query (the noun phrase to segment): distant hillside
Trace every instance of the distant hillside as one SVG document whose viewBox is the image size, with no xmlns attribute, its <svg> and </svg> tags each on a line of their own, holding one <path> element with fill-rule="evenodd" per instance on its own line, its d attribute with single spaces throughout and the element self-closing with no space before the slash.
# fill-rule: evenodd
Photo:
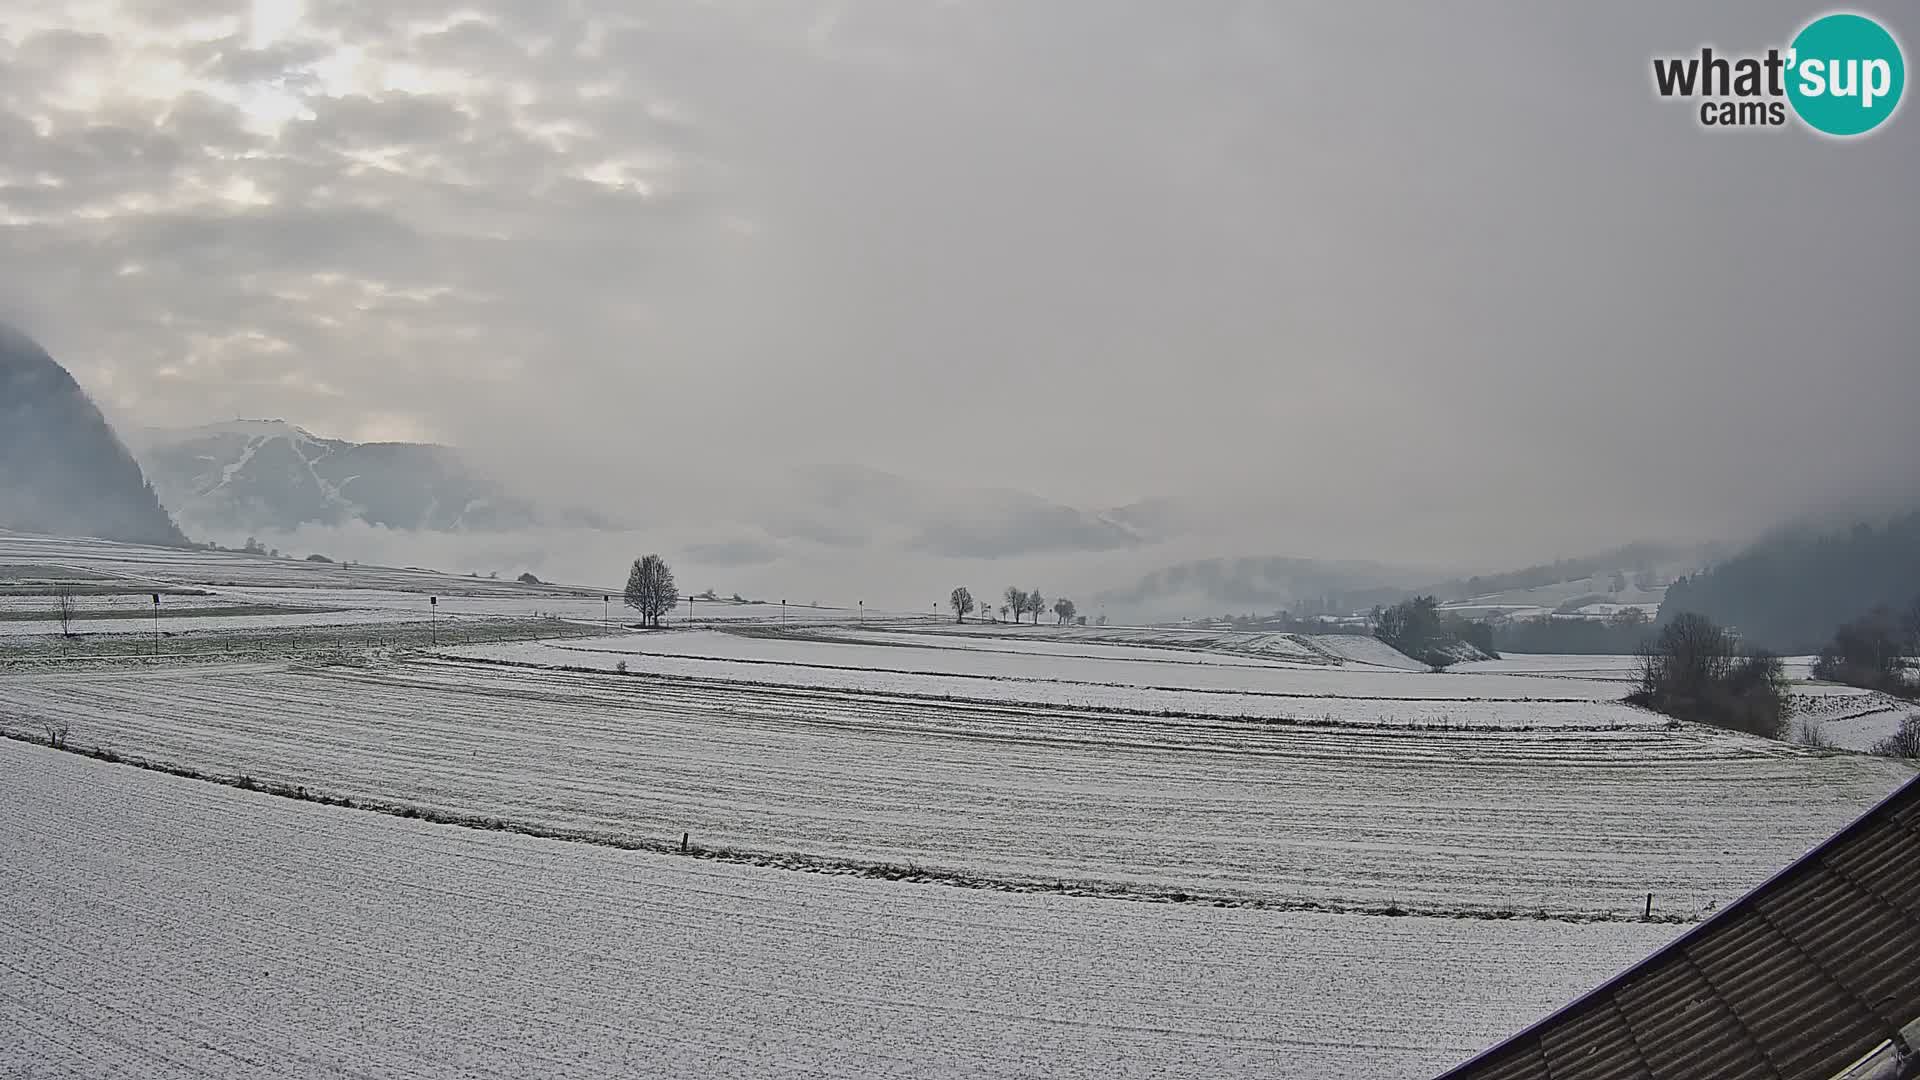
<svg viewBox="0 0 1920 1080">
<path fill-rule="evenodd" d="M 1714 556 L 1714 549 L 1699 547 L 1638 542 L 1592 555 L 1555 561 L 1506 572 L 1462 578 L 1435 583 L 1420 590 L 1435 595 L 1444 601 L 1464 601 L 1506 593 L 1523 592 L 1595 578 L 1611 579 L 1616 573 L 1632 579 L 1658 576 L 1676 566 L 1691 568 Z M 1620 592 L 1618 588 L 1598 590 Z"/>
<path fill-rule="evenodd" d="M 1131 547 L 1141 542 L 1131 528 L 1102 516 L 1024 492 L 1009 489 L 942 487 L 861 465 L 835 464 L 798 466 L 780 475 L 778 488 L 748 512 L 770 536 L 805 539 L 842 546 L 894 545 L 939 556 L 988 558 L 1057 551 L 1101 551 Z"/>
<path fill-rule="evenodd" d="M 0 325 L 0 527 L 27 532 L 90 536 L 124 541 L 176 545 L 188 542 L 166 512 L 132 456 L 76 381 L 40 346 L 13 328 Z"/>
<path fill-rule="evenodd" d="M 597 528 L 602 524 L 590 514 L 549 513 L 525 498 L 513 497 L 450 447 L 410 443 L 360 443 L 320 437 L 280 420 L 242 420 L 182 430 L 150 430 L 142 434 L 139 450 L 157 489 L 184 519 L 209 528 L 283 533 L 308 524 L 335 525 L 352 521 L 398 529 L 444 531 L 499 531 L 553 523 Z"/>
<path fill-rule="evenodd" d="M 1668 581 L 1709 561 L 1711 548 L 1637 543 L 1590 555 L 1500 573 L 1435 581 L 1420 572 L 1373 563 L 1280 557 L 1207 558 L 1173 564 L 1144 575 L 1131 586 L 1100 592 L 1095 600 L 1133 614 L 1163 617 L 1205 613 L 1252 613 L 1284 610 L 1295 616 L 1347 616 L 1421 595 L 1438 596 L 1447 613 L 1473 619 L 1497 620 L 1531 617 L 1605 618 L 1628 606 L 1654 612 Z M 1177 500 L 1151 500 L 1109 513 L 1134 527 L 1156 533 L 1167 528 L 1169 520 L 1189 520 L 1167 510 L 1181 506 Z"/>
<path fill-rule="evenodd" d="M 1833 531 L 1803 528 L 1780 531 L 1701 573 L 1677 581 L 1668 589 L 1659 614 L 1663 622 L 1682 612 L 1697 612 L 1738 630 L 1745 642 L 1793 655 L 1813 652 L 1829 639 L 1837 626 L 1881 605 L 1903 610 L 1920 592 L 1920 510 L 1877 523 L 1864 522 Z"/>
<path fill-rule="evenodd" d="M 1130 586 L 1099 592 L 1094 602 L 1141 617 L 1175 617 L 1196 612 L 1266 612 L 1284 609 L 1295 614 L 1345 614 L 1399 601 L 1409 595 L 1406 572 L 1375 564 L 1325 561 L 1278 556 L 1199 559 L 1173 564 L 1143 575 Z"/>
</svg>

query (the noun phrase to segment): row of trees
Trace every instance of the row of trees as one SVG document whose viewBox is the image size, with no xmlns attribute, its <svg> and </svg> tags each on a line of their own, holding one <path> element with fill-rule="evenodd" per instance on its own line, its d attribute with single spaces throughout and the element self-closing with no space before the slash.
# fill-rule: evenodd
<svg viewBox="0 0 1920 1080">
<path fill-rule="evenodd" d="M 1863 522 L 1841 530 L 1823 532 L 1806 529 L 1779 532 L 1705 571 L 1676 581 L 1664 595 L 1662 621 L 1682 611 L 1699 612 L 1725 625 L 1738 627 L 1743 640 L 1792 655 L 1818 652 L 1831 629 L 1883 604 L 1897 607 L 1920 590 L 1920 510 L 1877 523 Z"/>
<path fill-rule="evenodd" d="M 658 627 L 662 617 L 677 606 L 680 598 L 670 566 L 657 554 L 648 554 L 633 562 L 623 597 L 625 604 L 640 613 L 642 625 Z M 999 608 L 1002 616 L 1017 619 L 1024 615 L 1032 615 L 1036 626 L 1041 614 L 1047 610 L 1046 602 L 1039 589 L 1027 590 L 1010 587 L 1005 592 L 1006 603 Z M 973 595 L 967 587 L 957 587 L 950 593 L 950 604 L 959 623 L 980 608 Z M 1060 598 L 1053 602 L 1051 609 L 1059 624 L 1085 623 L 1084 617 L 1078 616 L 1076 603 L 1070 599 Z M 705 597 L 714 598 L 710 589 Z"/>
<path fill-rule="evenodd" d="M 1909 657 L 1920 655 L 1920 596 L 1916 596 L 1903 615 L 1883 606 L 1839 626 L 1830 642 L 1821 649 L 1811 672 L 1817 678 L 1880 691 L 1907 698 L 1920 699 L 1920 676 L 1910 669 Z"/>
<path fill-rule="evenodd" d="M 1639 653 L 1652 636 L 1652 621 L 1645 611 L 1636 607 L 1625 607 L 1604 619 L 1543 616 L 1506 620 L 1492 626 L 1491 637 L 1496 649 L 1502 652 L 1634 655 Z"/>
<path fill-rule="evenodd" d="M 1000 616 L 1017 622 L 1021 616 L 1031 614 L 1036 625 L 1041 614 L 1047 610 L 1046 602 L 1040 590 L 1023 590 L 1009 585 L 1004 594 L 1004 602 L 999 609 Z M 954 588 L 950 595 L 950 606 L 955 614 L 957 623 L 964 623 L 967 616 L 981 609 L 970 590 L 963 586 Z M 1054 602 L 1051 609 L 1055 615 L 1058 624 L 1085 623 L 1084 617 L 1078 616 L 1076 604 L 1071 599 L 1061 598 Z"/>
</svg>

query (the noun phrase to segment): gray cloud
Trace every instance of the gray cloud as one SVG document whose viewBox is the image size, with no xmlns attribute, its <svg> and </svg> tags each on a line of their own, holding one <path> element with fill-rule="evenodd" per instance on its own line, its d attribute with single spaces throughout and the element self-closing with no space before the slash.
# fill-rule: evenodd
<svg viewBox="0 0 1920 1080">
<path fill-rule="evenodd" d="M 327 434 L 433 436 L 474 446 L 553 486 L 606 491 L 611 478 L 658 472 L 681 506 L 771 462 L 859 461 L 949 484 L 1020 487 L 1083 506 L 1172 492 L 1231 502 L 1230 529 L 1251 552 L 1487 561 L 1566 554 L 1644 535 L 1727 534 L 1833 499 L 1914 497 L 1920 381 L 1913 253 L 1920 249 L 1920 125 L 1909 108 L 1881 135 L 1844 145 L 1794 131 L 1709 133 L 1646 85 L 1652 54 L 1777 44 L 1811 13 L 1779 2 L 1709 12 L 1663 6 L 916 3 L 718 4 L 344 2 L 313 5 L 274 34 L 239 5 L 128 3 L 111 23 L 76 34 L 40 4 L 0 0 L 0 297 L 110 408 L 152 424 L 280 415 Z"/>
</svg>

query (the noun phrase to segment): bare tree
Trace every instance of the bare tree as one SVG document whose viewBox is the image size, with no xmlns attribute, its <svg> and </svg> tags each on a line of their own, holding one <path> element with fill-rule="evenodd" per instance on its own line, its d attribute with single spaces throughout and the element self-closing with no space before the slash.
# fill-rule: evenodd
<svg viewBox="0 0 1920 1080">
<path fill-rule="evenodd" d="M 1885 756 L 1908 758 L 1920 758 L 1920 714 L 1913 714 L 1903 719 L 1900 725 L 1892 734 L 1876 743 L 1872 749 L 1872 753 Z"/>
<path fill-rule="evenodd" d="M 998 609 L 998 612 L 1001 620 L 1007 619 L 1010 611 L 1010 606 L 1006 604 L 1001 604 Z"/>
<path fill-rule="evenodd" d="M 42 729 L 46 738 L 47 745 L 55 749 L 65 749 L 71 725 L 64 721 L 56 722 L 43 722 Z"/>
<path fill-rule="evenodd" d="M 1003 615 L 1010 609 L 1013 620 L 1017 623 L 1027 610 L 1028 594 L 1017 587 L 1009 586 L 1003 595 L 1007 605 L 1002 609 Z"/>
<path fill-rule="evenodd" d="M 671 569 L 658 554 L 649 554 L 635 561 L 630 572 L 624 595 L 625 603 L 640 613 L 643 625 L 659 626 L 661 616 L 677 606 L 679 598 Z"/>
<path fill-rule="evenodd" d="M 965 617 L 975 610 L 976 604 L 969 589 L 963 586 L 955 588 L 950 595 L 950 604 L 956 614 L 956 623 L 964 623 Z"/>
<path fill-rule="evenodd" d="M 1040 591 L 1037 588 L 1026 593 L 1026 610 L 1033 615 L 1034 625 L 1037 625 L 1039 616 L 1046 608 L 1046 603 Z"/>
<path fill-rule="evenodd" d="M 1663 628 L 1656 640 L 1643 647 L 1638 686 L 1625 700 L 1683 720 L 1696 721 L 1776 739 L 1787 737 L 1790 700 L 1783 665 L 1778 657 L 1763 651 L 1741 653 L 1734 635 L 1698 613 L 1681 613 Z"/>
<path fill-rule="evenodd" d="M 71 637 L 71 623 L 74 617 L 76 609 L 75 596 L 71 590 L 62 588 L 56 592 L 56 609 L 63 637 Z"/>
<path fill-rule="evenodd" d="M 1073 623 L 1076 612 L 1076 604 L 1070 599 L 1063 598 L 1056 601 L 1053 608 L 1058 624 L 1065 625 Z"/>
</svg>

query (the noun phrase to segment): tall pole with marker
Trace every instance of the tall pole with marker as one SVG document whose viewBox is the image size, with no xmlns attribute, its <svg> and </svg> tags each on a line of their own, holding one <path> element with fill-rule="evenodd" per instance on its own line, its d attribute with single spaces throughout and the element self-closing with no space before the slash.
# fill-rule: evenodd
<svg viewBox="0 0 1920 1080">
<path fill-rule="evenodd" d="M 433 647 L 437 647 L 437 596 L 430 596 L 430 641 Z"/>
<path fill-rule="evenodd" d="M 158 657 L 160 650 L 160 635 L 159 624 L 160 594 L 156 592 L 150 595 L 152 599 L 154 655 Z"/>
</svg>

